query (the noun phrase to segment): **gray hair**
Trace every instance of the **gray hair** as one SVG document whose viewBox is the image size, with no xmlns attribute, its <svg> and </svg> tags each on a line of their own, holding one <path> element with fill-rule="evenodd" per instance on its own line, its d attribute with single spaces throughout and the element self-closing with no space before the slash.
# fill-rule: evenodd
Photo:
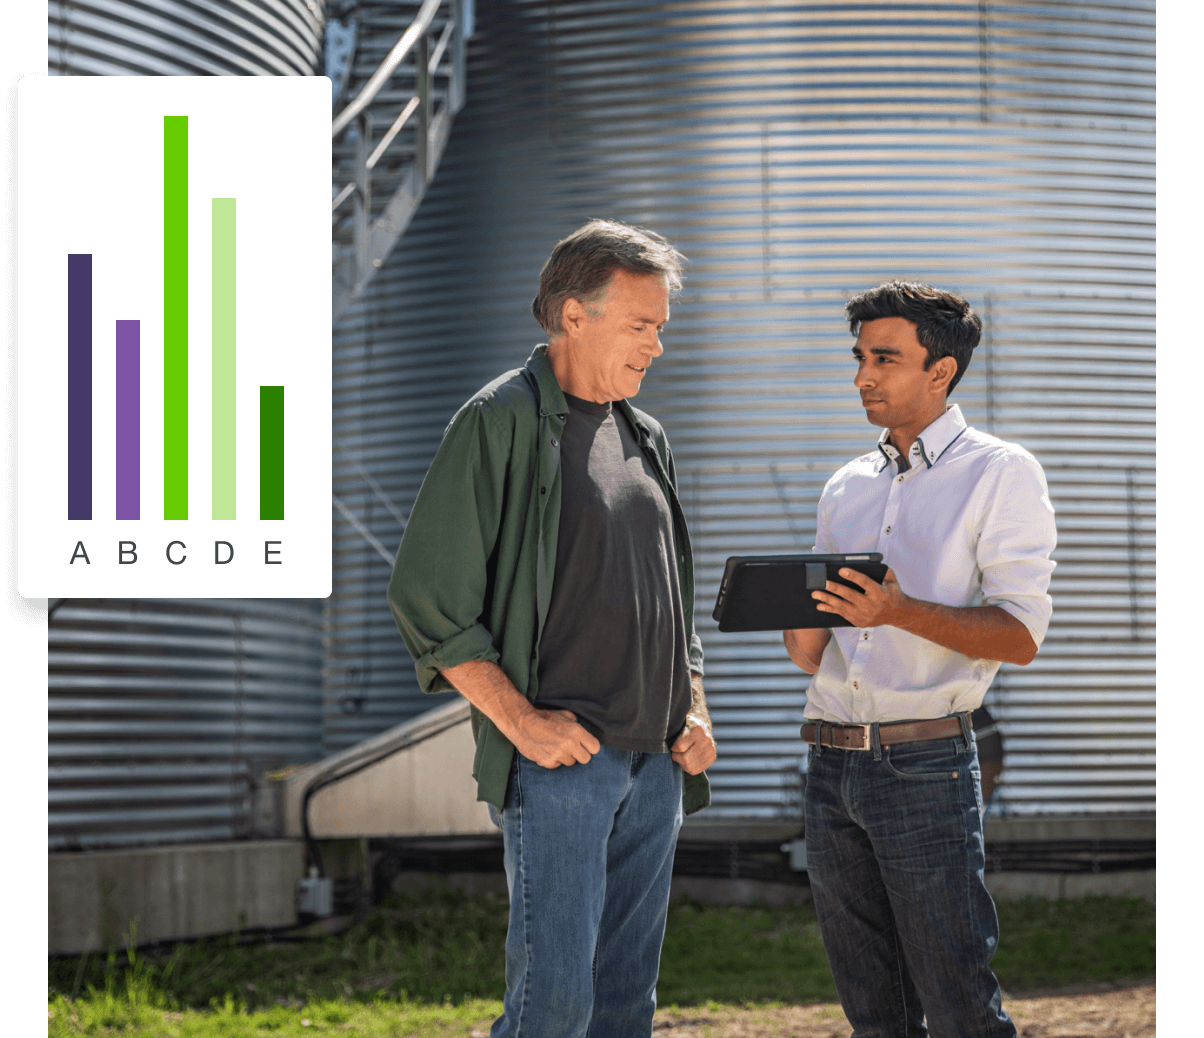
<svg viewBox="0 0 1204 1038">
<path fill-rule="evenodd" d="M 661 275 L 671 294 L 680 291 L 685 257 L 657 233 L 615 221 L 594 219 L 556 244 L 541 272 L 538 293 L 532 303 L 532 314 L 552 340 L 565 333 L 561 318 L 563 303 L 572 297 L 584 305 L 591 318 L 598 316 L 601 311 L 588 305 L 597 302 L 606 294 L 615 271 L 621 269 L 635 275 Z"/>
</svg>

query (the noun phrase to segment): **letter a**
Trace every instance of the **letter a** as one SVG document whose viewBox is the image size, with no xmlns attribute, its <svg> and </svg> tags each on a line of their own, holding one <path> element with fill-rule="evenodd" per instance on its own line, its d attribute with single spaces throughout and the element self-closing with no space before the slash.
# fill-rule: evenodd
<svg viewBox="0 0 1204 1038">
<path fill-rule="evenodd" d="M 76 545 L 69 564 L 74 564 L 77 558 L 82 557 L 86 564 L 90 565 L 90 560 L 87 554 L 86 550 L 82 541 L 78 541 Z"/>
</svg>

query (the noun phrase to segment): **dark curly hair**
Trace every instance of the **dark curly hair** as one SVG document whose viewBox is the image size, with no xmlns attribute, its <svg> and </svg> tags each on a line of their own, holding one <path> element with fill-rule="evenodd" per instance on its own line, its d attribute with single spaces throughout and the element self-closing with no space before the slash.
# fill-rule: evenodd
<svg viewBox="0 0 1204 1038">
<path fill-rule="evenodd" d="M 946 390 L 947 395 L 952 393 L 969 364 L 973 351 L 980 341 L 983 323 L 964 298 L 953 293 L 937 289 L 923 283 L 893 280 L 856 295 L 846 304 L 845 313 L 852 335 L 857 336 L 863 323 L 887 317 L 900 317 L 914 324 L 918 341 L 927 350 L 926 371 L 939 359 L 947 356 L 955 358 L 957 369 Z"/>
</svg>

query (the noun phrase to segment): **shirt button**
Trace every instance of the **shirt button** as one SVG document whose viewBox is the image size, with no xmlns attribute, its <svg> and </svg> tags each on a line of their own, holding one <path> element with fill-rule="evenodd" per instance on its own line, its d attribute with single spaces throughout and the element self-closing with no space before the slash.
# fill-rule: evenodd
<svg viewBox="0 0 1204 1038">
<path fill-rule="evenodd" d="M 863 635 L 862 633 L 863 640 L 868 640 L 869 636 L 870 636 L 869 631 L 863 631 Z"/>
<path fill-rule="evenodd" d="M 859 687 L 859 683 L 857 681 L 853 681 L 852 686 L 855 690 L 860 688 Z"/>
<path fill-rule="evenodd" d="M 902 482 L 903 482 L 904 477 L 901 475 L 897 477 L 897 482 L 901 483 Z"/>
<path fill-rule="evenodd" d="M 885 533 L 889 535 L 891 532 L 892 527 L 888 526 L 889 527 L 886 527 Z"/>
<path fill-rule="evenodd" d="M 541 486 L 540 491 L 541 494 L 546 494 L 546 486 Z"/>
</svg>

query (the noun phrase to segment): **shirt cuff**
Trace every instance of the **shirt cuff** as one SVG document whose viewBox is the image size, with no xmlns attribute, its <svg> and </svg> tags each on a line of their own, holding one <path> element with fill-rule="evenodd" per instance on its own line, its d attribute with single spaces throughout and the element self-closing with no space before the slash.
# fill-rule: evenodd
<svg viewBox="0 0 1204 1038">
<path fill-rule="evenodd" d="M 1034 609 L 1009 599 L 984 600 L 984 604 L 994 606 L 1001 609 L 1022 623 L 1028 631 L 1036 648 L 1040 649 L 1048 628 L 1051 610 L 1048 598 L 1043 598 Z"/>
<path fill-rule="evenodd" d="M 500 655 L 494 647 L 489 631 L 479 624 L 475 625 L 459 632 L 433 648 L 418 659 L 415 664 L 419 684 L 423 691 L 430 693 L 455 690 L 441 672 L 465 662 L 474 661 L 498 662 Z"/>
</svg>

